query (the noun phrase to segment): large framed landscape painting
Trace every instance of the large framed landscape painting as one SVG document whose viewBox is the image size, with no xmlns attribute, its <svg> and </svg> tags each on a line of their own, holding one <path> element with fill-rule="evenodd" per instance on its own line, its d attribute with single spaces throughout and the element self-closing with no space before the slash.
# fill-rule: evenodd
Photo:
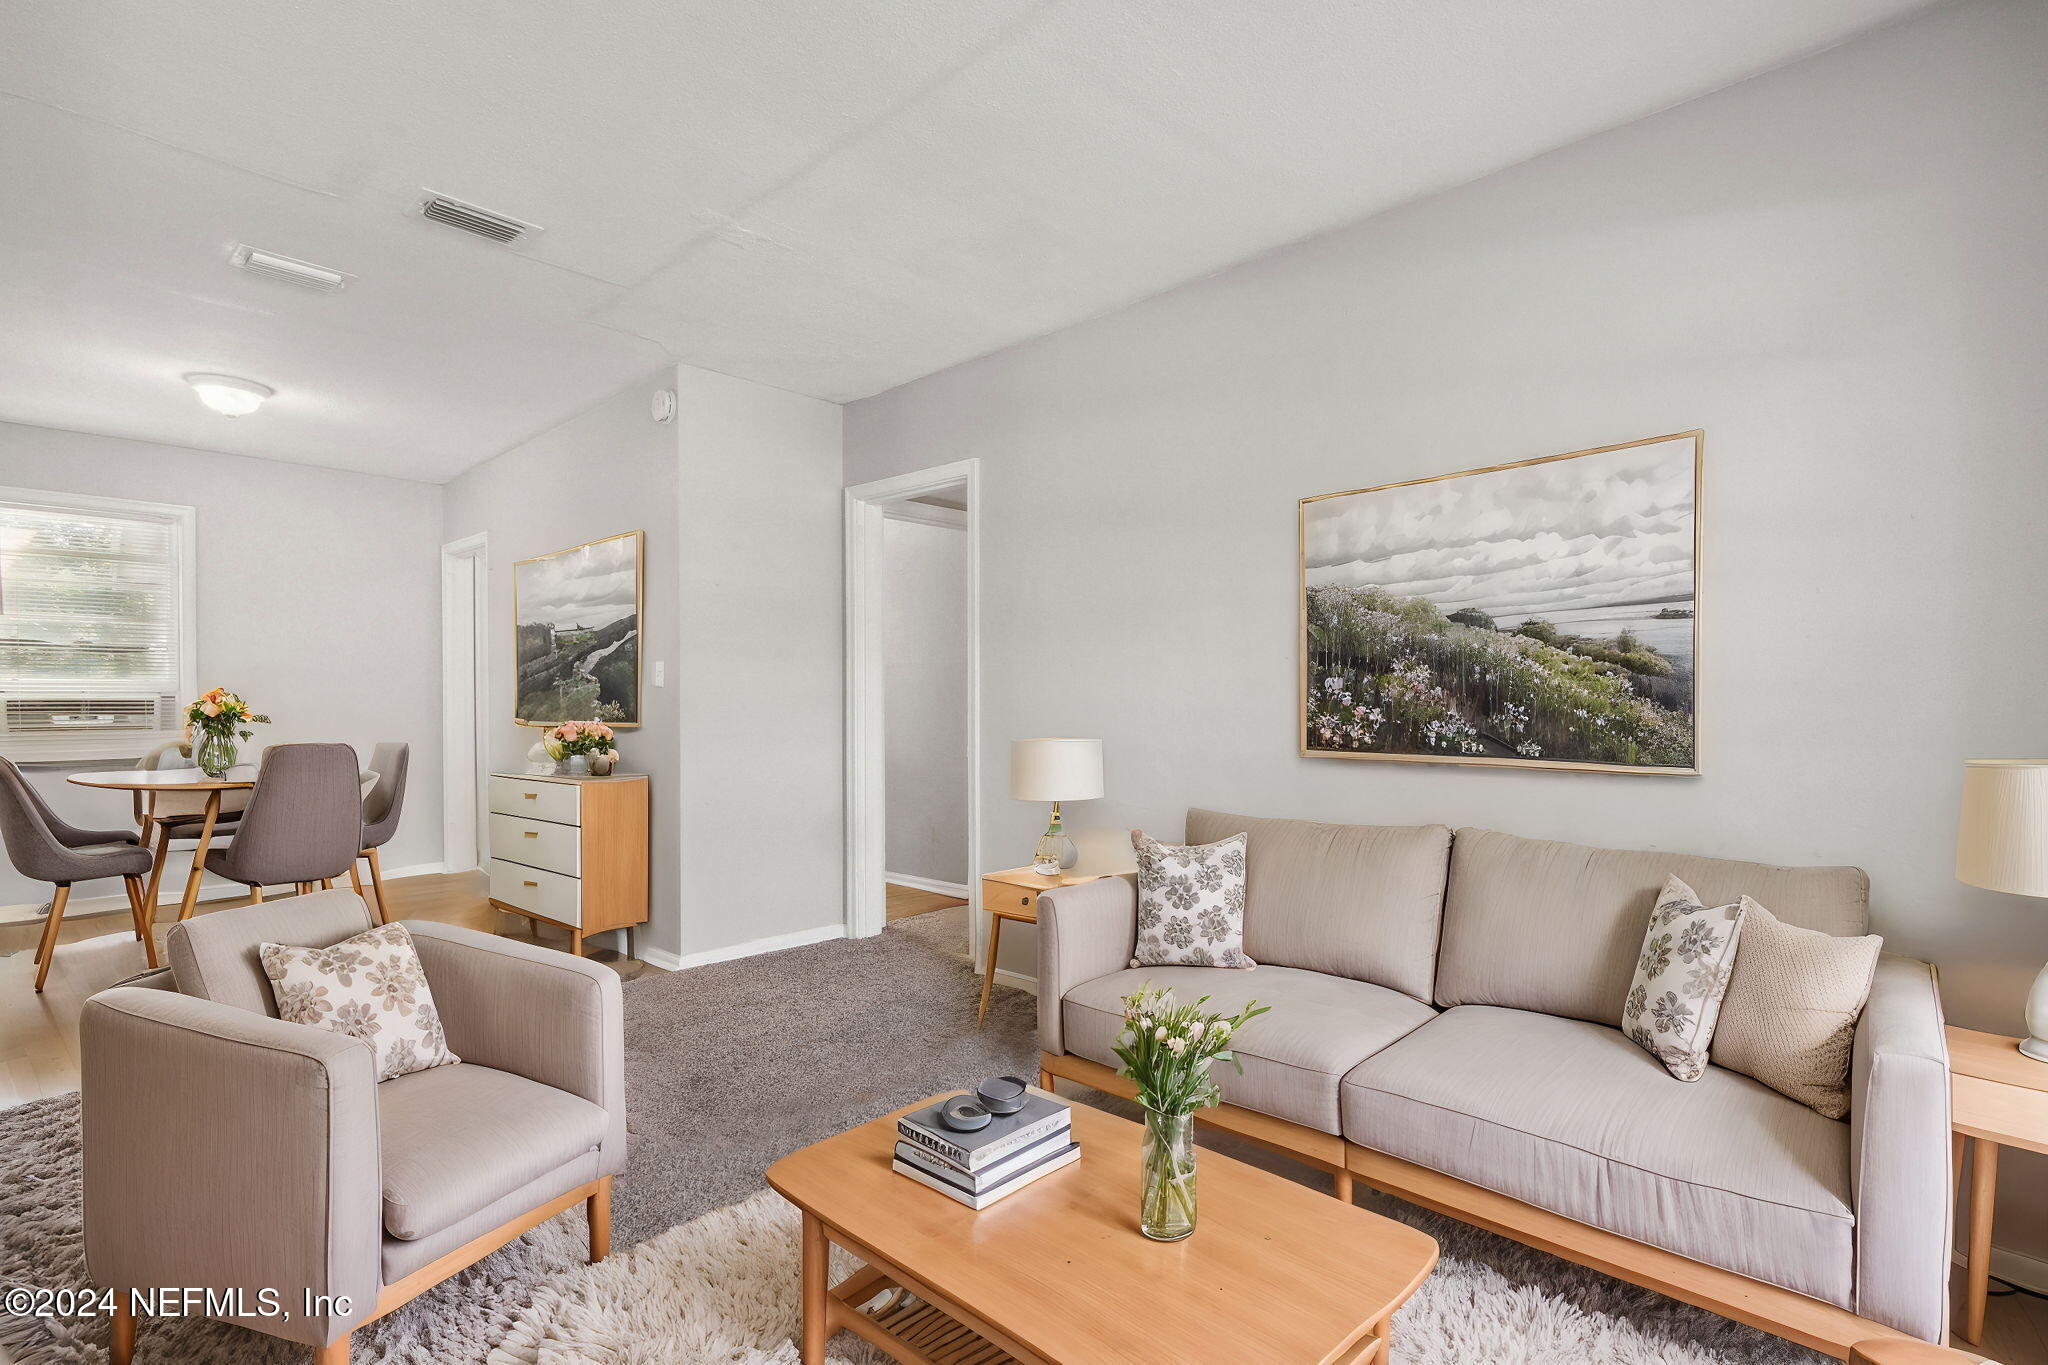
<svg viewBox="0 0 2048 1365">
<path fill-rule="evenodd" d="M 514 564 L 513 572 L 515 630 L 516 720 L 524 726 L 554 726 L 568 720 L 600 720 L 615 728 L 640 725 L 640 626 L 642 610 L 642 532 L 632 531 Z"/>
<path fill-rule="evenodd" d="M 1696 707 L 1702 432 L 1697 431 L 1301 500 L 1300 752 L 1304 756 L 1688 775 L 1698 773 Z"/>
</svg>

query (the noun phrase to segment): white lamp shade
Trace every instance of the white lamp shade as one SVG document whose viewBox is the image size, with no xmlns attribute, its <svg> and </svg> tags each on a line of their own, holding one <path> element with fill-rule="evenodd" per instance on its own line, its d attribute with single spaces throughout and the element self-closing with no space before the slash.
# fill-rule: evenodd
<svg viewBox="0 0 2048 1365">
<path fill-rule="evenodd" d="M 1103 794 L 1102 742 L 1098 739 L 1042 738 L 1011 741 L 1012 798 L 1033 801 L 1074 801 L 1100 798 Z"/>
<path fill-rule="evenodd" d="M 2048 898 L 2048 761 L 1972 760 L 1966 761 L 1955 875 L 1964 882 L 1992 890 Z"/>
</svg>

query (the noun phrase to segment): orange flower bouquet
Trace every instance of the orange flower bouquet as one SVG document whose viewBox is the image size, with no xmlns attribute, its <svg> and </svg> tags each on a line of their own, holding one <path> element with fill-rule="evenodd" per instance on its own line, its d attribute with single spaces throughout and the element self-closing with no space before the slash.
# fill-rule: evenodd
<svg viewBox="0 0 2048 1365">
<path fill-rule="evenodd" d="M 237 761 L 236 739 L 246 740 L 253 737 L 249 725 L 270 723 L 270 717 L 255 712 L 237 695 L 217 686 L 187 705 L 186 735 L 188 743 L 195 732 L 200 736 L 194 757 L 201 769 L 211 777 L 220 778 Z"/>
</svg>

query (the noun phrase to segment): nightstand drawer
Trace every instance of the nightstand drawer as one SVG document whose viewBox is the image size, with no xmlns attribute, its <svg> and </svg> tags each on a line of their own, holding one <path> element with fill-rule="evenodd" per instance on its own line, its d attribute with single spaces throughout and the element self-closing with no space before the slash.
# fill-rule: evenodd
<svg viewBox="0 0 2048 1365">
<path fill-rule="evenodd" d="M 489 785 L 489 803 L 491 812 L 568 825 L 581 824 L 579 787 L 574 783 L 539 781 L 493 775 Z"/>
<path fill-rule="evenodd" d="M 490 865 L 490 898 L 518 910 L 569 926 L 581 926 L 581 881 L 576 878 L 494 857 Z"/>
<path fill-rule="evenodd" d="M 998 881 L 985 879 L 982 883 L 982 906 L 984 910 L 1014 919 L 1036 920 L 1038 891 Z"/>
<path fill-rule="evenodd" d="M 580 847 L 583 831 L 577 826 L 494 813 L 490 817 L 490 851 L 493 857 L 572 876 L 580 875 Z"/>
</svg>

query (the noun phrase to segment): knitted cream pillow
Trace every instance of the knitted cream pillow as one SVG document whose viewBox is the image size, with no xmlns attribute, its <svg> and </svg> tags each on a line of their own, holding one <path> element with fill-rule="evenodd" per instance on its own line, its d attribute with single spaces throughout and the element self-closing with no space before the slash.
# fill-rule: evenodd
<svg viewBox="0 0 2048 1365">
<path fill-rule="evenodd" d="M 1830 1118 L 1842 1119 L 1849 1110 L 1848 1083 L 1855 1024 L 1866 1001 L 1883 941 L 1882 936 L 1840 937 L 1784 923 L 1748 897 L 1739 951 L 1711 1047 L 1712 1062 L 1744 1074 Z"/>
</svg>

